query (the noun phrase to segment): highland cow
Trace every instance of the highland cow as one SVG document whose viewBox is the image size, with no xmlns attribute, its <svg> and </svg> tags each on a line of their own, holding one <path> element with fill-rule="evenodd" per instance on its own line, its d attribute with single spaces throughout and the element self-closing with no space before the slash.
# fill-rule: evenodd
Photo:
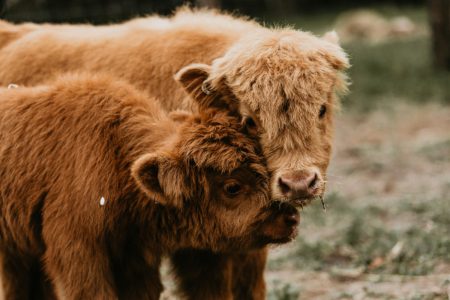
<svg viewBox="0 0 450 300">
<path fill-rule="evenodd" d="M 33 84 L 51 80 L 63 72 L 77 70 L 102 71 L 117 75 L 153 96 L 165 100 L 161 103 L 166 110 L 186 109 L 195 110 L 199 101 L 192 101 L 197 97 L 212 96 L 234 99 L 247 125 L 259 134 L 271 176 L 271 188 L 273 198 L 292 201 L 302 205 L 323 194 L 325 189 L 326 173 L 331 154 L 333 129 L 333 111 L 338 104 L 336 94 L 346 90 L 346 81 L 343 72 L 349 65 L 346 55 L 339 45 L 337 36 L 331 32 L 320 38 L 308 33 L 287 28 L 275 29 L 265 28 L 253 21 L 211 11 L 195 11 L 181 9 L 172 17 L 166 18 L 155 16 L 135 19 L 122 24 L 103 26 L 79 25 L 33 25 L 0 25 L 0 35 L 4 35 L 7 42 L 0 46 L 0 84 Z M 264 284 L 261 280 L 265 259 L 262 251 L 248 258 L 249 264 L 254 265 L 254 271 L 247 272 L 246 260 L 240 256 L 239 262 L 233 269 L 234 276 L 244 276 L 235 280 L 235 298 L 240 299 L 264 298 Z M 189 250 L 177 254 L 175 270 L 188 268 L 184 263 L 193 262 L 192 267 L 198 267 L 206 255 L 211 272 L 225 261 L 220 255 L 205 252 L 190 258 L 195 252 Z M 195 279 L 187 278 L 184 285 L 200 284 L 204 291 L 209 277 Z M 226 279 L 222 277 L 222 289 L 229 286 Z M 209 285 L 215 290 L 219 283 Z M 169 99 L 164 96 L 168 93 L 174 96 Z M 195 293 L 190 295 L 192 299 L 197 299 Z M 218 265 L 213 264 L 214 256 Z"/>
<path fill-rule="evenodd" d="M 6 299 L 29 299 L 37 267 L 41 261 L 59 299 L 158 299 L 162 288 L 159 276 L 161 257 L 175 252 L 179 249 L 210 249 L 215 252 L 251 251 L 267 244 L 287 242 L 295 236 L 298 217 L 296 209 L 288 204 L 270 201 L 268 174 L 257 137 L 239 118 L 239 114 L 225 103 L 203 99 L 198 114 L 176 113 L 169 117 L 161 108 L 158 103 L 126 83 L 112 80 L 110 76 L 83 74 L 63 77 L 51 85 L 31 88 L 0 89 L 0 252 L 3 288 Z M 231 297 L 223 290 L 222 299 Z"/>
</svg>

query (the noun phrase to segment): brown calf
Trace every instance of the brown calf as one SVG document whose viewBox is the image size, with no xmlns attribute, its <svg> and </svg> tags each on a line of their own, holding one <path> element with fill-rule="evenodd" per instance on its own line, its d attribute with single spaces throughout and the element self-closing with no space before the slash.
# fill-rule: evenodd
<svg viewBox="0 0 450 300">
<path fill-rule="evenodd" d="M 126 83 L 113 81 L 109 76 L 86 75 L 67 76 L 50 85 L 32 88 L 0 89 L 0 250 L 3 288 L 6 299 L 28 299 L 33 292 L 32 287 L 36 267 L 42 262 L 58 297 L 65 299 L 158 299 L 162 288 L 159 277 L 159 267 L 162 255 L 170 254 L 179 249 L 211 249 L 215 252 L 248 251 L 262 247 L 268 243 L 287 242 L 295 236 L 298 214 L 292 206 L 270 202 L 268 176 L 257 137 L 234 116 L 232 107 L 203 98 L 200 115 L 176 114 L 171 118 L 160 109 L 159 105 Z M 230 291 L 224 290 L 219 298 L 230 298 Z"/>
<path fill-rule="evenodd" d="M 167 18 L 155 16 L 135 19 L 122 24 L 102 26 L 80 25 L 40 25 L 24 24 L 15 26 L 9 23 L 0 25 L 0 34 L 6 42 L 0 45 L 0 84 L 34 84 L 49 80 L 68 70 L 102 71 L 117 75 L 162 101 L 162 106 L 169 111 L 182 108 L 195 110 L 198 101 L 192 101 L 195 97 L 207 93 L 235 99 L 241 114 L 246 117 L 246 122 L 258 131 L 271 176 L 272 197 L 282 200 L 296 201 L 303 205 L 313 198 L 323 195 L 325 190 L 326 172 L 331 157 L 333 130 L 333 113 L 338 103 L 336 93 L 346 90 L 345 77 L 342 72 L 349 66 L 346 54 L 338 44 L 337 36 L 331 32 L 322 37 L 289 28 L 267 29 L 250 20 L 210 11 L 195 11 L 180 9 L 174 16 Z M 235 290 L 241 290 L 235 298 L 264 298 L 264 284 L 261 280 L 265 262 L 264 255 L 257 253 L 249 259 L 250 264 L 258 262 L 254 267 L 255 271 L 235 280 L 241 283 Z M 203 254 L 191 259 L 176 259 L 177 263 L 194 261 L 193 268 L 198 266 Z M 245 259 L 238 261 L 235 275 L 247 273 L 239 270 L 239 266 L 245 266 Z M 183 75 L 189 73 L 200 76 L 195 80 L 185 81 Z M 205 260 L 211 269 L 218 269 L 211 259 Z M 182 83 L 178 85 L 172 76 L 181 69 L 176 78 Z M 194 282 L 207 282 L 210 278 L 200 278 Z M 191 98 L 186 92 L 198 91 Z M 226 279 L 222 278 L 225 288 L 229 285 Z M 257 284 L 243 284 L 247 279 Z M 218 264 L 224 259 L 217 257 Z M 191 298 L 196 300 L 196 295 L 192 293 Z M 188 269 L 183 264 L 179 269 Z M 169 92 L 173 97 L 166 97 Z"/>
</svg>

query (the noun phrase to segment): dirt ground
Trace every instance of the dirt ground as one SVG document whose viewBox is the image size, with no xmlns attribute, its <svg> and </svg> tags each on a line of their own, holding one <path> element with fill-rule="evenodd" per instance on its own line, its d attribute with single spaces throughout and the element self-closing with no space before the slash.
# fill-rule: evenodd
<svg viewBox="0 0 450 300">
<path fill-rule="evenodd" d="M 294 242 L 271 250 L 266 273 L 269 300 L 316 299 L 369 299 L 450 300 L 450 116 L 448 74 L 438 73 L 431 67 L 430 42 L 426 32 L 428 21 L 425 7 L 408 8 L 380 7 L 377 14 L 372 14 L 372 21 L 363 15 L 363 31 L 357 31 L 362 38 L 349 37 L 353 42 L 345 45 L 353 65 L 348 74 L 352 80 L 351 93 L 344 98 L 351 110 L 343 110 L 337 119 L 334 157 L 329 172 L 326 200 L 327 212 L 323 211 L 318 200 L 303 210 L 299 236 Z M 341 17 L 333 26 L 333 15 L 305 14 L 284 22 L 294 23 L 298 27 L 318 33 L 334 28 L 341 32 L 342 40 L 346 39 Z M 169 268 L 166 262 L 163 267 L 165 291 L 161 299 L 179 299 L 173 294 L 174 287 Z M 361 15 L 359 11 L 344 27 L 357 26 Z M 398 37 L 398 24 L 411 29 L 407 36 Z M 419 104 L 432 101 L 448 104 Z M 367 107 L 371 112 L 360 112 Z"/>
<path fill-rule="evenodd" d="M 324 213 L 319 202 L 313 203 L 303 211 L 299 237 L 291 244 L 272 249 L 266 275 L 268 286 L 268 299 L 280 300 L 303 299 L 406 299 L 417 300 L 450 299 L 450 107 L 428 104 L 419 106 L 396 104 L 367 113 L 349 112 L 343 111 L 338 117 L 335 145 L 335 153 L 329 173 L 326 201 L 328 208 Z M 167 264 L 163 268 L 166 290 L 161 299 L 178 299 L 173 293 L 173 283 Z M 362 232 L 354 231 L 362 227 Z"/>
<path fill-rule="evenodd" d="M 449 274 L 450 268 L 446 274 L 433 274 L 425 276 L 375 275 L 368 274 L 362 275 L 357 278 L 340 279 L 333 276 L 326 272 L 305 272 L 289 270 L 277 272 L 268 272 L 267 279 L 272 282 L 280 278 L 290 278 L 290 281 L 299 283 L 301 287 L 299 299 L 387 299 L 449 299 L 450 295 Z M 284 295 L 279 298 L 272 296 L 275 299 L 294 299 L 293 297 Z"/>
<path fill-rule="evenodd" d="M 335 154 L 330 170 L 327 204 L 327 212 L 323 211 L 318 201 L 303 210 L 299 238 L 290 244 L 272 249 L 266 273 L 269 300 L 318 299 L 385 299 L 436 300 L 450 299 L 450 141 L 450 108 L 433 103 L 419 106 L 397 104 L 386 106 L 369 113 L 343 112 L 338 117 Z M 349 232 L 354 235 L 355 226 L 363 226 L 362 240 L 348 241 Z M 162 299 L 178 299 L 170 292 L 174 285 L 167 274 L 165 284 L 168 289 Z M 431 248 L 421 247 L 431 243 L 423 237 L 428 237 L 435 241 Z M 359 217 L 367 219 L 364 224 L 351 222 Z M 382 229 L 373 235 L 373 228 Z M 347 236 L 343 243 L 341 236 Z"/>
<path fill-rule="evenodd" d="M 330 168 L 328 195 L 328 212 L 321 212 L 319 203 L 314 204 L 317 208 L 306 208 L 303 215 L 298 241 L 272 251 L 266 277 L 269 284 L 269 299 L 450 299 L 450 265 L 449 261 L 450 201 L 450 108 L 432 104 L 421 106 L 411 106 L 396 104 L 365 114 L 342 112 L 337 125 L 335 157 Z M 369 247 L 359 247 L 367 241 L 344 242 L 335 236 L 350 234 L 358 224 L 363 226 L 363 237 L 373 239 Z M 354 214 L 360 214 L 365 221 L 342 226 L 349 219 L 355 218 Z M 422 238 L 427 236 L 436 242 L 436 247 L 422 249 L 428 241 Z M 380 229 L 382 234 L 370 235 L 371 227 Z M 338 251 L 321 250 L 331 245 L 342 249 Z M 386 236 L 394 236 L 388 242 L 382 239 Z M 357 259 L 361 256 L 367 257 L 364 262 Z M 314 260 L 316 264 L 310 264 L 307 260 Z M 310 251 L 321 252 L 314 256 Z M 376 217 L 382 220 L 369 220 Z M 378 214 L 371 214 L 374 209 Z M 439 214 L 441 218 L 435 218 Z"/>
</svg>

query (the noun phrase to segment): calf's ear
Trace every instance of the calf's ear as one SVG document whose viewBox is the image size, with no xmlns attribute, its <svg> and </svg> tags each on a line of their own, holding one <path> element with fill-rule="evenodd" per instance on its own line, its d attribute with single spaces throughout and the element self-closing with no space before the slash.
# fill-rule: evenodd
<svg viewBox="0 0 450 300">
<path fill-rule="evenodd" d="M 213 109 L 225 111 L 231 114 L 238 114 L 239 105 L 238 101 L 231 92 L 224 79 L 218 80 L 214 80 L 215 84 L 213 85 L 210 77 L 211 69 L 211 65 L 201 64 L 191 64 L 184 67 L 176 73 L 175 78 L 198 105 L 200 111 L 208 109 Z"/>
<path fill-rule="evenodd" d="M 339 43 L 339 37 L 335 31 L 331 31 L 324 34 L 323 39 L 333 45 L 327 49 L 322 54 L 328 61 L 334 69 L 339 70 L 337 71 L 342 71 L 349 68 L 350 64 L 348 58 L 346 54 L 340 46 Z"/>
<path fill-rule="evenodd" d="M 153 200 L 163 205 L 181 207 L 183 200 L 183 191 L 185 191 L 184 182 L 184 175 L 175 160 L 164 154 L 146 154 L 136 160 L 132 166 L 131 173 L 141 190 L 147 194 Z"/>
<path fill-rule="evenodd" d="M 339 45 L 340 43 L 339 37 L 336 31 L 332 30 L 333 31 L 326 32 L 323 36 L 322 38 L 327 41 L 336 45 Z"/>
<path fill-rule="evenodd" d="M 186 66 L 179 70 L 175 75 L 175 80 L 179 82 L 187 92 L 193 96 L 197 93 L 209 93 L 213 91 L 208 89 L 208 83 L 205 83 L 209 76 L 211 70 L 211 66 L 206 64 L 195 63 Z"/>
</svg>

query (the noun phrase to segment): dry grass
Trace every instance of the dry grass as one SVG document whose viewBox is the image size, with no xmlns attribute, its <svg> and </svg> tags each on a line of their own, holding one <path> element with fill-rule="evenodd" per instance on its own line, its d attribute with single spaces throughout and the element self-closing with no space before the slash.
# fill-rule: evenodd
<svg viewBox="0 0 450 300">
<path fill-rule="evenodd" d="M 289 246 L 274 249 L 266 276 L 271 285 L 271 299 L 448 299 L 450 295 L 450 201 L 450 108 L 434 104 L 418 106 L 396 104 L 365 114 L 351 112 L 342 114 L 337 127 L 336 152 L 330 171 L 328 198 L 328 211 L 323 214 L 319 201 L 304 210 L 299 239 Z"/>
<path fill-rule="evenodd" d="M 269 299 L 450 299 L 450 106 L 450 73 L 435 72 L 432 67 L 429 36 L 418 36 L 372 44 L 357 40 L 343 46 L 350 54 L 352 66 L 349 74 L 353 84 L 337 126 L 336 150 L 330 171 L 328 193 L 326 199 L 329 210 L 324 214 L 318 201 L 303 212 L 299 238 L 291 245 L 272 250 L 266 277 L 269 283 Z M 425 8 L 402 9 L 385 7 L 377 10 L 388 18 L 406 14 L 420 27 L 428 26 Z M 331 29 L 338 15 L 310 16 L 314 21 L 309 23 L 307 18 L 298 18 L 298 27 L 318 32 Z"/>
<path fill-rule="evenodd" d="M 336 149 L 330 172 L 329 187 L 326 199 L 328 210 L 324 213 L 319 200 L 303 210 L 299 236 L 293 243 L 272 250 L 266 274 L 269 290 L 268 300 L 315 299 L 380 299 L 441 300 L 450 298 L 450 172 L 450 108 L 439 104 L 411 105 L 398 103 L 367 113 L 352 111 L 342 112 L 337 125 Z M 177 299 L 169 292 L 174 286 L 168 275 L 165 282 L 169 290 L 165 292 L 164 299 Z"/>
<path fill-rule="evenodd" d="M 337 125 L 336 152 L 330 169 L 328 193 L 326 199 L 328 210 L 324 214 L 319 200 L 303 211 L 299 239 L 289 245 L 272 250 L 266 276 L 269 286 L 269 299 L 279 300 L 302 299 L 450 299 L 450 106 L 449 74 L 435 72 L 431 67 L 429 38 L 421 36 L 411 39 L 393 40 L 375 45 L 354 42 L 343 46 L 348 50 L 353 66 L 349 73 L 353 83 Z M 318 33 L 331 29 L 338 16 L 333 12 L 326 14 L 285 19 L 285 23 L 296 23 L 298 27 Z M 421 26 L 427 26 L 425 9 L 411 9 L 383 8 L 378 11 L 389 17 L 405 14 Z M 173 283 L 167 275 L 164 282 L 168 289 L 162 299 L 176 299 L 171 293 Z M 168 274 L 167 264 L 162 273 Z"/>
</svg>

